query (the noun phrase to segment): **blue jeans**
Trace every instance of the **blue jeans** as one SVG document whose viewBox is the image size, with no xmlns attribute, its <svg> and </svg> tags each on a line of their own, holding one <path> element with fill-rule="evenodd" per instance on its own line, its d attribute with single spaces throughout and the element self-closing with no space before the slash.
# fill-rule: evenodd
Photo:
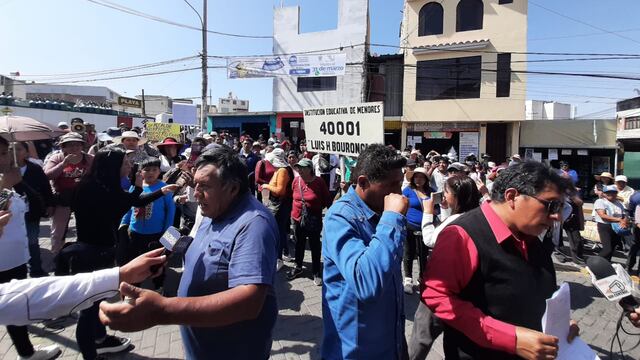
<svg viewBox="0 0 640 360">
<path fill-rule="evenodd" d="M 40 225 L 40 219 L 36 220 L 25 220 L 28 242 L 28 246 L 30 255 L 29 266 L 29 272 L 32 277 L 46 275 L 42 268 L 41 260 L 39 243 Z"/>
</svg>

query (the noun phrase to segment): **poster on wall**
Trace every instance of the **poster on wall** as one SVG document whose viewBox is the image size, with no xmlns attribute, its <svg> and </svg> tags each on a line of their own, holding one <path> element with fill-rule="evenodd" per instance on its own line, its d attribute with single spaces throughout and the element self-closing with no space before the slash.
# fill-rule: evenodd
<svg viewBox="0 0 640 360">
<path fill-rule="evenodd" d="M 542 153 L 540 152 L 535 152 L 534 151 L 532 160 L 539 162 L 542 162 Z"/>
<path fill-rule="evenodd" d="M 568 156 L 572 155 L 572 150 L 570 149 L 562 149 L 561 154 L 564 155 L 568 155 Z"/>
<path fill-rule="evenodd" d="M 558 149 L 549 149 L 548 152 L 548 160 L 550 161 L 554 160 L 558 160 Z"/>
<path fill-rule="evenodd" d="M 459 140 L 459 149 L 458 153 L 462 159 L 471 154 L 474 154 L 479 159 L 479 132 L 461 132 Z"/>
<path fill-rule="evenodd" d="M 592 157 L 592 174 L 600 174 L 603 172 L 610 172 L 610 157 L 606 156 L 596 156 Z"/>
<path fill-rule="evenodd" d="M 528 149 L 525 149 L 525 160 L 533 160 L 533 158 L 534 150 L 530 148 L 526 148 Z"/>
</svg>

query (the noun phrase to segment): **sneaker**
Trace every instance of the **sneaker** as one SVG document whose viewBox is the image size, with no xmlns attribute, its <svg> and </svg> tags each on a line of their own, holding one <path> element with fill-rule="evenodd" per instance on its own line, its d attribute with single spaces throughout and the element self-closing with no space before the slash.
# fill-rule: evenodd
<svg viewBox="0 0 640 360">
<path fill-rule="evenodd" d="M 322 286 L 323 282 L 322 277 L 318 276 L 319 275 L 314 275 L 314 277 L 313 281 L 316 286 Z"/>
<path fill-rule="evenodd" d="M 96 350 L 97 354 L 114 353 L 120 352 L 125 350 L 131 345 L 131 340 L 127 338 L 114 336 L 109 334 L 101 343 L 96 343 Z"/>
<path fill-rule="evenodd" d="M 56 357 L 61 353 L 61 349 L 57 345 L 53 345 L 45 346 L 38 345 L 34 347 L 34 352 L 31 356 L 27 357 L 18 356 L 17 359 L 20 360 L 26 359 L 33 360 L 45 360 L 52 359 Z"/>
<path fill-rule="evenodd" d="M 300 276 L 303 272 L 303 271 L 301 268 L 295 267 L 288 272 L 287 277 L 288 280 L 292 280 Z"/>
<path fill-rule="evenodd" d="M 410 295 L 413 294 L 413 282 L 412 278 L 404 278 L 403 286 L 404 290 L 405 293 Z"/>
<path fill-rule="evenodd" d="M 283 260 L 279 259 L 277 259 L 276 270 L 277 272 L 281 270 L 284 265 Z"/>
<path fill-rule="evenodd" d="M 291 263 L 295 261 L 295 258 L 288 255 L 283 255 L 283 261 Z"/>
</svg>

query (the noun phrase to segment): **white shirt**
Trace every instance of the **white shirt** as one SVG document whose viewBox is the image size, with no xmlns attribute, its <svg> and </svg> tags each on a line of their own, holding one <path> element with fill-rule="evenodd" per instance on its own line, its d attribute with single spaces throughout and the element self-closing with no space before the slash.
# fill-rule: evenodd
<svg viewBox="0 0 640 360">
<path fill-rule="evenodd" d="M 28 240 L 26 231 L 25 214 L 28 210 L 25 200 L 19 194 L 15 193 L 11 198 L 9 211 L 10 209 L 12 216 L 9 222 L 5 227 L 0 238 L 0 271 L 6 271 L 17 267 L 27 263 L 30 258 L 28 247 Z"/>
<path fill-rule="evenodd" d="M 21 280 L 13 280 L 8 283 L 0 284 L 0 324 L 7 325 L 23 325 L 68 315 L 73 312 L 89 308 L 96 301 L 114 296 L 118 293 L 119 283 L 119 268 L 115 268 L 102 270 L 91 273 L 83 273 L 72 276 L 32 278 Z"/>
<path fill-rule="evenodd" d="M 433 189 L 437 192 L 441 192 L 444 191 L 444 185 L 447 178 L 446 173 L 442 173 L 439 169 L 435 169 L 432 173 L 430 181 L 430 185 L 432 189 Z"/>
<path fill-rule="evenodd" d="M 610 224 L 611 222 L 603 220 L 598 214 L 596 210 L 604 210 L 606 215 L 617 218 L 622 217 L 623 213 L 623 206 L 621 202 L 617 200 L 614 204 L 605 198 L 599 198 L 594 204 L 592 215 L 595 222 L 605 224 Z"/>
</svg>

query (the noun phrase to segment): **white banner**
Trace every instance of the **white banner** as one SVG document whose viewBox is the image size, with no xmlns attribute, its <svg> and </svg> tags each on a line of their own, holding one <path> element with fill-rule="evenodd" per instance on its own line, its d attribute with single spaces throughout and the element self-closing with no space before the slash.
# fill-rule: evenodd
<svg viewBox="0 0 640 360">
<path fill-rule="evenodd" d="M 261 57 L 231 58 L 227 60 L 228 79 L 257 78 L 285 76 L 314 77 L 341 76 L 345 74 L 346 64 L 346 54 L 342 53 L 336 54 L 283 55 L 268 57 Z"/>
<path fill-rule="evenodd" d="M 304 121 L 307 149 L 313 152 L 337 154 L 351 156 L 358 156 L 360 152 L 370 144 L 379 143 L 384 144 L 384 133 L 383 104 L 378 102 L 304 109 Z"/>
</svg>

